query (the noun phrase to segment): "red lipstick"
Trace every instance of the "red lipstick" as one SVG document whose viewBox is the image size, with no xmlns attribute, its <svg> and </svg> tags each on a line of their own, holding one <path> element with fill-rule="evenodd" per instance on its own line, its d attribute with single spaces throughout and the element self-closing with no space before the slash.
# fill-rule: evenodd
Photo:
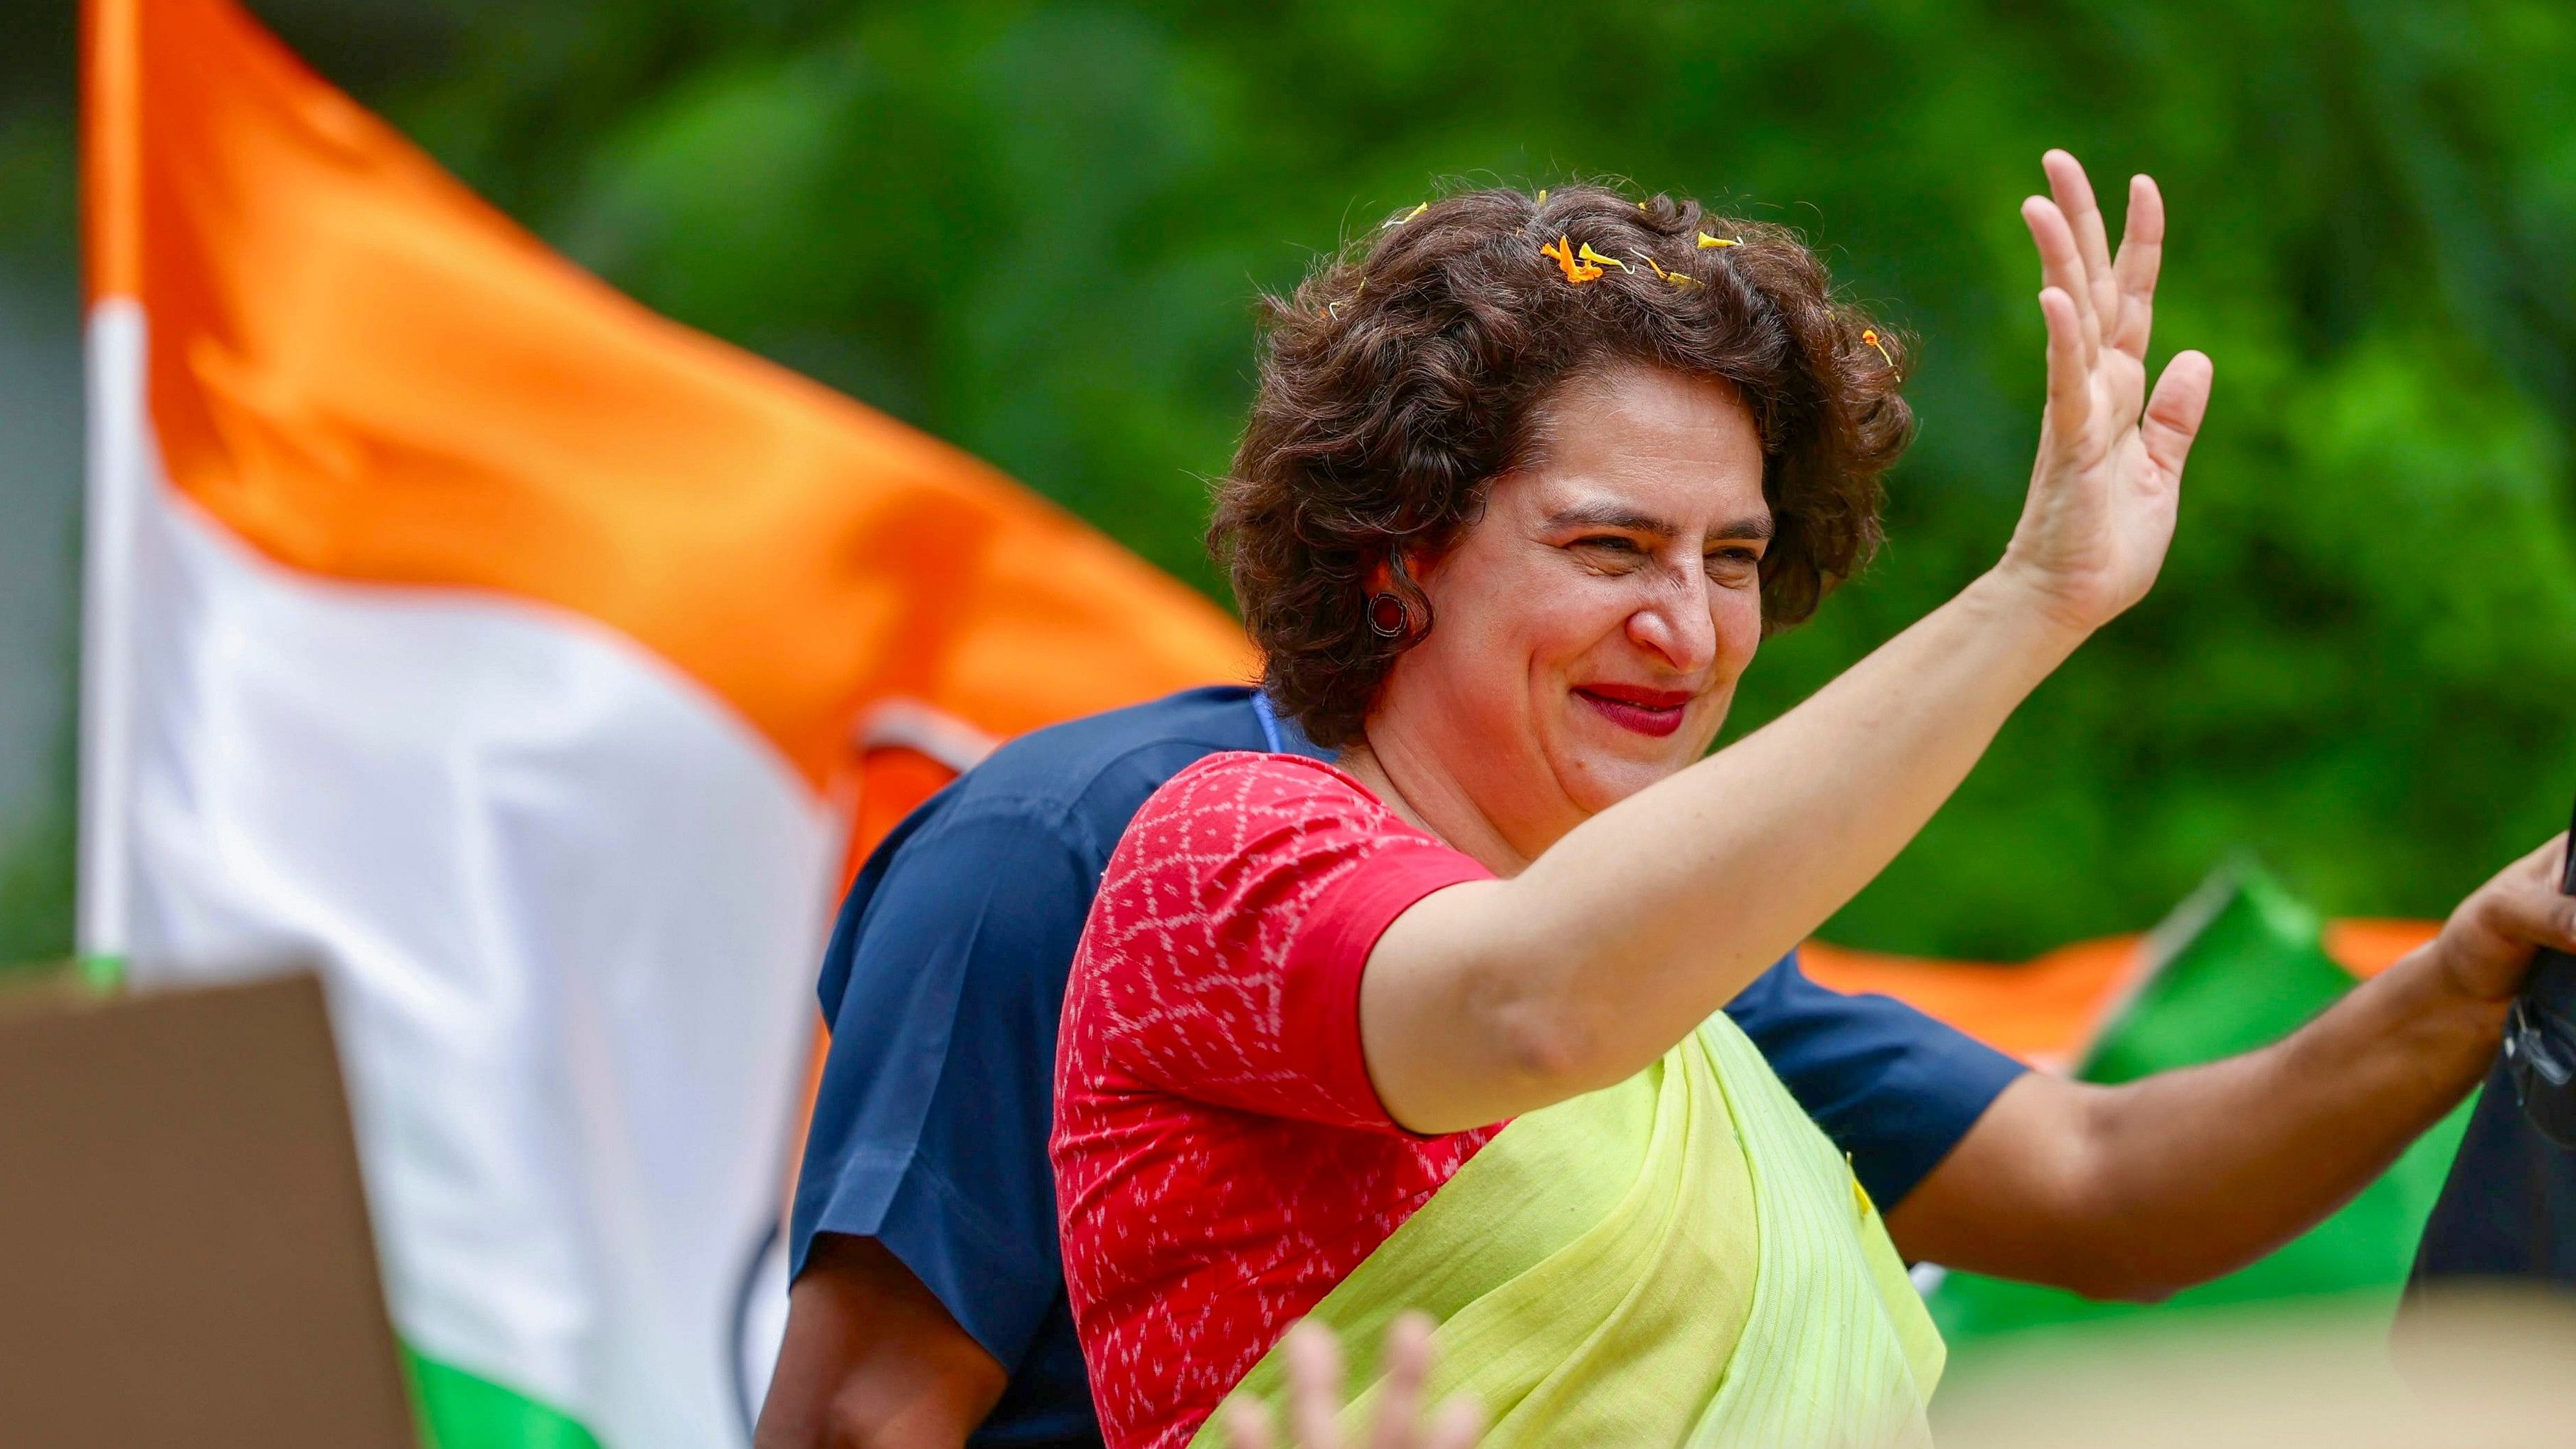
<svg viewBox="0 0 2576 1449">
<path fill-rule="evenodd" d="M 1654 737 L 1668 736 L 1681 726 L 1686 705 L 1697 696 L 1688 691 L 1651 689 L 1632 685 L 1604 683 L 1575 687 L 1574 693 L 1611 722 L 1623 728 Z"/>
</svg>

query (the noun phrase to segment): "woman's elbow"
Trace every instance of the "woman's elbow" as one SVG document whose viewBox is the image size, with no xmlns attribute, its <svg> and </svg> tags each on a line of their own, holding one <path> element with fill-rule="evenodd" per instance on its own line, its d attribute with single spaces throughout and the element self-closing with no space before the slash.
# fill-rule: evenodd
<svg viewBox="0 0 2576 1449">
<path fill-rule="evenodd" d="M 1607 1024 L 1584 1004 L 1559 997 L 1522 996 L 1485 1013 L 1492 1057 L 1509 1085 L 1509 1096 L 1542 1104 L 1553 1103 L 1615 1082 L 1627 1075 L 1612 1059 L 1617 1048 Z"/>
</svg>

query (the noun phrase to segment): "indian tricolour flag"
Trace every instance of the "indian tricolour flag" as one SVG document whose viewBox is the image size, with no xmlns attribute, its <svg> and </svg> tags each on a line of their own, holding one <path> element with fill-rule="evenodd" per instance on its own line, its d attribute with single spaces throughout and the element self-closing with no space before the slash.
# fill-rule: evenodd
<svg viewBox="0 0 2576 1449">
<path fill-rule="evenodd" d="M 295 60 L 226 0 L 94 0 L 87 21 L 86 152 L 92 414 L 83 713 L 81 945 L 141 984 L 212 979 L 304 960 L 324 971 L 345 1058 L 396 1327 L 414 1356 L 431 1429 L 443 1444 L 702 1448 L 743 1442 L 781 1307 L 774 1242 L 816 1024 L 809 989 L 872 740 L 959 763 L 992 737 L 1248 669 L 1241 633 L 1220 612 L 968 456 L 763 362 L 653 316 L 550 253 Z"/>
</svg>

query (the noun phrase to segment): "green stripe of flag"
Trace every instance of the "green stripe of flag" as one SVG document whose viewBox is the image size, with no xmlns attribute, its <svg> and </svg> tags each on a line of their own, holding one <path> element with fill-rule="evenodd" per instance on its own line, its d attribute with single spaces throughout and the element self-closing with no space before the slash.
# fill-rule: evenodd
<svg viewBox="0 0 2576 1449">
<path fill-rule="evenodd" d="M 570 1417 L 489 1380 L 425 1358 L 406 1348 L 404 1355 L 420 1419 L 424 1449 L 602 1449 L 595 1435 Z"/>
</svg>

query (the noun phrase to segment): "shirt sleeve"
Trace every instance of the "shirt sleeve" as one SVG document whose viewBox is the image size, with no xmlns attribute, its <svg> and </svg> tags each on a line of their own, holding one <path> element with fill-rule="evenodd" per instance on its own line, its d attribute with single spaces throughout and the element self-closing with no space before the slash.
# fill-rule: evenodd
<svg viewBox="0 0 2576 1449">
<path fill-rule="evenodd" d="M 1004 1365 L 1019 1363 L 1062 1290 L 1052 1171 L 1046 1161 L 1058 1016 L 1066 973 L 1077 943 L 1093 868 L 1052 822 L 1005 810 L 941 822 L 903 841 L 881 871 L 862 875 L 827 947 L 824 980 L 843 983 L 794 1201 L 791 1272 L 801 1272 L 816 1234 L 874 1237 L 908 1267 L 982 1346 Z"/>
<path fill-rule="evenodd" d="M 1105 1054 L 1117 1067 L 1148 1086 L 1199 1102 L 1265 1115 L 1398 1133 L 1367 1074 L 1359 1030 L 1359 988 L 1369 955 L 1388 925 L 1435 890 L 1492 875 L 1470 857 L 1403 823 L 1356 784 L 1328 766 L 1285 756 L 1216 757 L 1176 777 L 1140 811 L 1108 868 L 1086 937 L 1084 973 L 1102 1008 Z"/>
<path fill-rule="evenodd" d="M 1840 1148 L 1851 1154 L 1854 1170 L 1875 1202 L 1891 1209 L 1948 1155 L 2006 1086 L 2028 1069 L 2023 1063 L 1901 1002 L 1882 995 L 1845 995 L 1807 979 L 1793 954 L 1763 973 L 1726 1010 L 1760 1050 L 1799 1103 Z"/>
</svg>

